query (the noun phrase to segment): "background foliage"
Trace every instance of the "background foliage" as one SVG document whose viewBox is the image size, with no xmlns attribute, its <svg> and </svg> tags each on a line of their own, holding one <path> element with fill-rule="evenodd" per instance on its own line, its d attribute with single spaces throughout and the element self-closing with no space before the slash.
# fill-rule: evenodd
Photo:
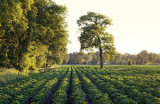
<svg viewBox="0 0 160 104">
<path fill-rule="evenodd" d="M 126 64 L 130 65 L 134 64 L 135 65 L 140 65 L 155 64 L 160 64 L 160 54 L 152 53 L 147 52 L 149 51 L 144 50 L 142 51 L 137 54 L 132 54 L 126 53 L 124 54 L 118 53 L 114 58 L 104 62 L 104 63 L 109 64 L 124 65 L 128 65 Z M 81 56 L 78 53 L 74 52 L 75 53 L 70 53 L 69 56 L 69 62 L 68 60 L 67 64 L 90 64 L 94 65 L 99 64 L 100 60 L 99 57 L 99 53 L 97 52 L 95 52 L 91 54 L 85 54 Z M 87 57 L 89 57 L 88 62 L 84 57 L 84 56 Z M 82 60 L 83 60 L 83 62 L 79 61 Z"/>
</svg>

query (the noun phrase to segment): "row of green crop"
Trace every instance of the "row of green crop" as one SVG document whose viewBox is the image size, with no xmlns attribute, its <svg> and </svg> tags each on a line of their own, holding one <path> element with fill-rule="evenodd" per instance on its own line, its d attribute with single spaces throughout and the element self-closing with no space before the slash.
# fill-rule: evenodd
<svg viewBox="0 0 160 104">
<path fill-rule="evenodd" d="M 82 86 L 77 74 L 73 66 L 72 69 L 73 72 L 72 77 L 72 91 L 70 100 L 71 100 L 73 104 L 87 104 L 87 100 L 86 95 L 82 89 Z"/>
<path fill-rule="evenodd" d="M 50 101 L 55 104 L 64 104 L 68 103 L 79 104 L 109 104 L 113 103 L 118 104 L 137 104 L 135 103 L 144 104 L 156 104 L 160 103 L 160 98 L 159 75 L 153 73 L 149 75 L 148 71 L 146 72 L 142 69 L 139 68 L 137 69 L 129 67 L 126 69 L 115 67 L 111 70 L 112 69 L 101 69 L 101 71 L 98 67 L 92 66 L 69 66 L 63 67 L 56 68 L 47 72 L 41 72 L 43 73 L 29 75 L 28 77 L 18 78 L 0 85 L 0 104 L 8 104 L 12 103 L 21 104 L 27 103 L 38 104 L 47 103 L 49 99 L 53 101 Z M 158 69 L 154 69 L 154 72 L 158 72 Z M 155 76 L 152 77 L 151 75 L 157 75 Z"/>
<path fill-rule="evenodd" d="M 138 87 L 134 86 L 130 86 L 124 83 L 123 82 L 123 81 L 115 79 L 114 77 L 109 77 L 110 75 L 113 76 L 112 74 L 109 74 L 109 72 L 104 73 L 103 70 L 95 70 L 94 68 L 88 69 L 89 68 L 81 70 L 83 72 L 90 78 L 91 78 L 93 82 L 97 85 L 97 87 L 103 91 L 106 91 L 110 96 L 113 100 L 113 101 L 117 103 L 121 101 L 121 102 L 125 103 L 127 100 L 127 104 L 129 102 L 133 102 L 133 100 L 137 102 L 138 103 L 158 103 L 160 102 L 159 98 L 156 97 L 151 95 L 151 94 L 144 92 L 139 92 Z M 120 98 L 118 96 L 123 97 L 125 98 L 121 98 L 118 101 L 116 97 Z M 133 99 L 132 101 L 130 98 L 127 98 L 127 95 Z M 101 75 L 103 74 L 108 74 L 106 75 Z M 115 96 L 115 97 L 113 96 L 114 94 Z M 100 73 L 102 74 L 99 74 Z"/>
<path fill-rule="evenodd" d="M 139 74 L 136 76 L 130 76 L 128 77 L 124 75 L 118 75 L 118 76 L 113 74 L 106 71 L 105 72 L 103 71 L 96 71 L 99 73 L 105 76 L 106 75 L 112 79 L 116 79 L 114 80 L 119 81 L 122 83 L 127 85 L 128 86 L 135 86 L 133 87 L 139 91 L 140 92 L 146 93 L 145 92 L 148 94 L 150 94 L 156 97 L 160 97 L 160 89 L 159 84 L 160 86 L 160 81 L 156 79 L 156 77 L 152 75 L 146 75 L 144 76 L 140 74 L 139 76 Z"/>
<path fill-rule="evenodd" d="M 64 74 L 66 70 L 58 69 L 57 69 L 52 70 L 52 71 L 40 74 L 37 74 L 37 76 L 26 77 L 29 79 L 23 78 L 25 79 L 21 78 L 22 79 L 17 82 L 18 83 L 14 83 L 17 81 L 13 81 L 13 83 L 11 83 L 10 83 L 4 87 L 1 87 L 0 94 L 0 102 L 5 103 L 18 103 L 22 104 L 26 102 L 29 98 L 34 98 L 32 99 L 36 102 L 37 100 L 38 102 L 37 97 L 38 96 L 40 96 L 44 99 L 44 96 L 40 95 L 43 94 L 48 95 L 46 94 L 50 91 L 45 91 L 44 88 L 48 89 L 49 90 L 48 88 L 52 88 L 51 87 L 55 82 L 56 84 L 56 79 L 58 79 Z M 36 94 L 37 94 L 35 97 L 32 97 Z M 38 94 L 36 93 L 38 92 L 39 92 Z M 54 78 L 54 82 L 53 80 Z M 44 93 L 41 93 L 42 92 Z"/>
<path fill-rule="evenodd" d="M 117 69 L 112 69 L 112 66 L 111 69 L 107 69 L 99 70 L 95 67 L 91 67 L 87 68 L 88 71 L 90 68 L 97 71 L 99 73 L 103 75 L 106 75 L 110 77 L 111 78 L 115 78 L 117 80 L 123 81 L 122 82 L 132 86 L 138 87 L 140 91 L 145 91 L 145 92 L 153 94 L 155 96 L 159 97 L 160 94 L 158 93 L 156 94 L 155 92 L 159 92 L 158 90 L 160 83 L 160 67 L 156 66 L 144 66 L 146 67 L 142 66 L 141 67 L 135 66 L 131 67 L 125 66 L 126 67 L 120 66 L 122 67 L 118 66 L 120 67 L 119 69 L 115 68 Z M 147 91 L 151 91 L 152 92 L 147 92 Z M 126 68 L 126 69 L 123 68 L 127 67 Z M 85 67 L 83 68 L 86 69 Z M 116 67 L 115 65 L 114 67 Z"/>
<path fill-rule="evenodd" d="M 33 103 L 39 103 L 39 104 L 44 102 L 46 98 L 46 97 L 50 92 L 51 90 L 55 88 L 59 80 L 60 81 L 62 79 L 66 72 L 66 71 L 63 70 L 53 75 L 53 79 L 48 81 L 47 82 L 43 87 L 42 90 L 41 90 L 37 93 L 36 94 L 33 98 L 32 104 Z"/>
<path fill-rule="evenodd" d="M 135 101 L 130 98 L 126 95 L 125 95 L 118 89 L 114 87 L 111 83 L 107 82 L 105 82 L 98 77 L 93 74 L 86 72 L 83 70 L 81 70 L 88 78 L 92 80 L 92 81 L 96 86 L 96 87 L 102 91 L 102 92 L 107 93 L 108 93 L 109 97 L 111 98 L 114 103 L 119 104 L 119 103 L 121 104 L 124 103 L 122 104 L 133 103 L 131 104 L 137 103 Z"/>
<path fill-rule="evenodd" d="M 23 90 L 29 90 L 27 89 L 32 87 L 33 90 L 34 84 L 36 89 L 38 88 L 36 88 L 38 84 L 39 85 L 45 83 L 45 80 L 41 80 L 39 81 L 35 79 L 29 78 L 31 80 L 23 80 L 22 78 L 23 83 L 10 84 L 5 87 L 1 88 L 0 92 L 1 96 L 0 100 L 2 101 L 0 102 L 7 103 L 13 102 L 13 99 L 14 100 L 20 98 L 18 99 L 24 98 L 20 96 L 24 96 L 21 94 L 25 91 Z M 33 92 L 27 91 L 28 93 L 32 93 Z M 16 102 L 15 100 L 14 103 L 15 102 Z"/>
<path fill-rule="evenodd" d="M 106 75 L 113 79 L 118 80 L 130 86 L 134 86 L 134 88 L 138 89 L 138 91 L 150 94 L 159 98 L 160 96 L 160 86 L 159 88 L 160 82 L 160 74 L 157 73 L 160 72 L 160 70 L 156 69 L 153 69 L 153 71 L 150 69 L 132 69 L 117 71 L 116 69 L 113 73 L 113 71 L 106 70 L 106 69 L 104 70 L 100 70 L 102 71 L 95 70 L 99 73 L 103 75 Z M 135 72 L 137 73 L 134 73 Z"/>
<path fill-rule="evenodd" d="M 67 91 L 69 87 L 71 73 L 71 69 L 69 67 L 69 70 L 65 77 L 63 78 L 58 89 L 59 90 L 56 90 L 52 98 L 53 103 L 56 104 L 65 104 L 67 101 Z"/>
<path fill-rule="evenodd" d="M 98 89 L 97 88 L 92 82 L 91 80 L 87 78 L 84 74 L 79 71 L 81 70 L 76 70 L 80 80 L 81 80 L 82 86 L 86 94 L 87 94 L 89 103 L 96 104 L 111 104 L 112 102 L 108 96 L 108 94 L 106 93 L 101 93 L 103 92 Z"/>
<path fill-rule="evenodd" d="M 76 73 L 74 68 L 72 67 L 71 69 L 71 66 L 69 71 L 60 84 L 60 85 L 58 89 L 54 94 L 52 98 L 53 103 L 56 104 L 65 104 L 69 101 L 68 100 L 72 101 L 69 103 L 78 104 L 87 104 L 86 94 L 85 94 L 81 88 L 81 84 L 79 80 L 78 75 Z M 69 91 L 69 86 L 72 86 L 72 90 L 71 94 L 67 100 L 68 89 Z M 72 80 L 72 83 L 69 82 Z M 68 85 L 71 84 L 73 85 Z M 72 76 L 71 74 L 72 72 Z"/>
</svg>

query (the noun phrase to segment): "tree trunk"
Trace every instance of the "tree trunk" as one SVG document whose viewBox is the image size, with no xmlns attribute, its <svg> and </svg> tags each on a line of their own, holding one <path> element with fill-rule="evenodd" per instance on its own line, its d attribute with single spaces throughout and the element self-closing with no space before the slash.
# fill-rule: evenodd
<svg viewBox="0 0 160 104">
<path fill-rule="evenodd" d="M 101 67 L 99 68 L 103 69 L 103 58 L 102 51 L 102 47 L 100 45 L 99 50 L 100 54 L 99 52 L 100 58 L 100 63 Z"/>
</svg>

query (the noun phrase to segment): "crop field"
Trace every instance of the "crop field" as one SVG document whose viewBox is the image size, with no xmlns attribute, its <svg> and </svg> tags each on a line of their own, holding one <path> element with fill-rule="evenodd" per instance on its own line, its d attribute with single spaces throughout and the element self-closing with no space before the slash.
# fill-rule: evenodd
<svg viewBox="0 0 160 104">
<path fill-rule="evenodd" d="M 99 66 L 62 66 L 60 67 L 54 68 L 48 71 L 44 72 L 36 73 L 32 73 L 27 76 L 23 77 L 18 77 L 12 80 L 4 82 L 0 81 L 0 104 L 160 104 L 160 66 L 107 66 L 103 69 L 99 69 Z"/>
</svg>

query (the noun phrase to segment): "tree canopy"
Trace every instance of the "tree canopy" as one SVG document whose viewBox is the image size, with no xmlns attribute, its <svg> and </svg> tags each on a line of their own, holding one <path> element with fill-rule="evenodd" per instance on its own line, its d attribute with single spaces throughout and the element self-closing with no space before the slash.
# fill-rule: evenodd
<svg viewBox="0 0 160 104">
<path fill-rule="evenodd" d="M 101 68 L 103 68 L 103 57 L 103 53 L 105 53 L 105 58 L 104 58 L 107 62 L 111 57 L 112 59 L 115 54 L 116 54 L 116 50 L 114 46 L 114 38 L 112 34 L 110 34 L 107 32 L 106 31 L 109 25 L 110 26 L 112 24 L 112 20 L 110 18 L 98 13 L 92 12 L 88 12 L 87 14 L 80 17 L 78 21 L 77 19 L 77 23 L 80 28 L 80 35 L 79 40 L 81 44 L 81 51 L 85 50 L 90 51 L 94 49 L 95 48 L 99 49 L 99 53 L 100 57 Z"/>
<path fill-rule="evenodd" d="M 67 53 L 68 33 L 66 29 L 67 25 L 65 21 L 66 14 L 68 9 L 64 6 L 58 5 L 54 2 L 50 0 L 4 0 L 0 2 L 0 58 L 0 65 L 4 67 L 14 67 L 20 70 L 25 69 L 27 69 L 31 67 L 41 67 L 45 63 L 50 66 L 53 62 L 58 64 L 62 63 L 64 57 Z"/>
</svg>

